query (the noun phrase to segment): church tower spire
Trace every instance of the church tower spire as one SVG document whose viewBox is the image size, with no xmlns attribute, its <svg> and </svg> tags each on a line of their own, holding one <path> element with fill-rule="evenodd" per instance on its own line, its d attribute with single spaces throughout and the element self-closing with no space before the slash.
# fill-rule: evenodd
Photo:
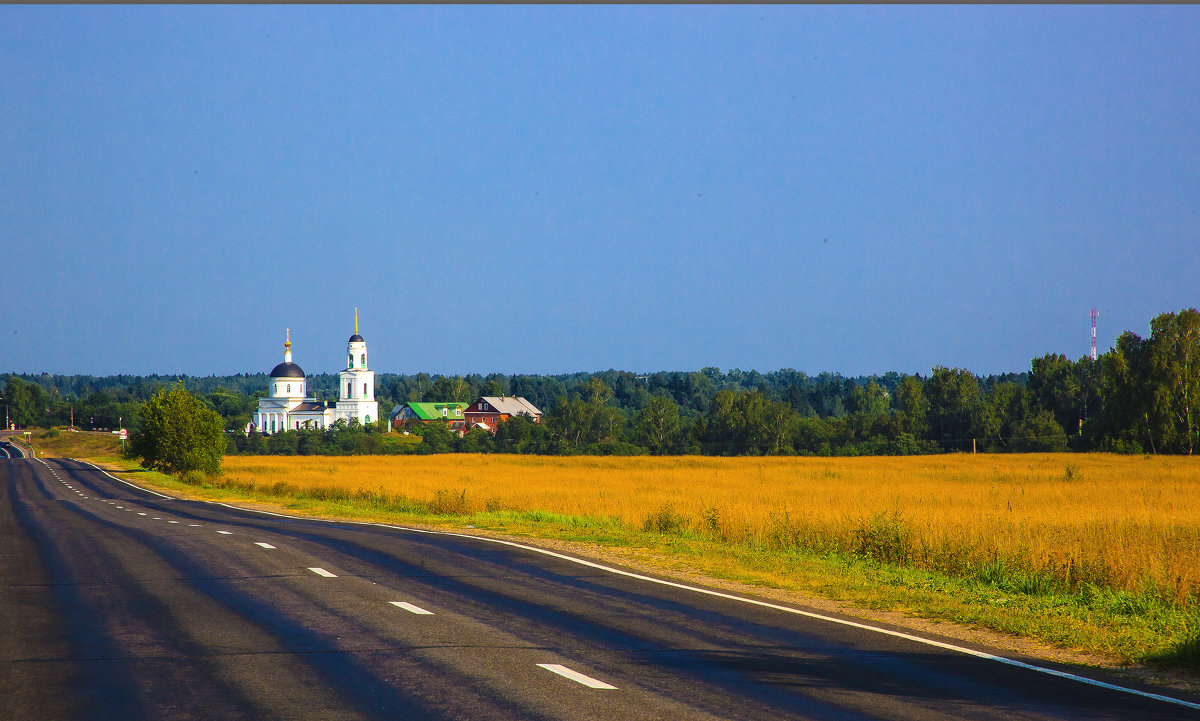
<svg viewBox="0 0 1200 721">
<path fill-rule="evenodd" d="M 345 370 L 340 372 L 339 395 L 337 410 L 339 417 L 358 418 L 360 422 L 366 423 L 378 420 L 378 405 L 374 395 L 374 372 L 368 369 L 366 344 L 363 337 L 359 334 L 358 309 L 355 309 L 354 334 L 350 337 L 347 346 L 347 362 Z"/>
</svg>

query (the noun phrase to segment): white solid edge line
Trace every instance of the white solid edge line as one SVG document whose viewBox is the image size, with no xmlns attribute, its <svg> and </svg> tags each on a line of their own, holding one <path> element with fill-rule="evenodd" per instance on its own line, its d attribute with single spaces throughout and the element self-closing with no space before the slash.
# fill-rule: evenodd
<svg viewBox="0 0 1200 721">
<path fill-rule="evenodd" d="M 559 664 L 549 664 L 539 663 L 537 666 L 584 685 L 596 689 L 615 690 L 617 687 L 585 675 Z"/>
<path fill-rule="evenodd" d="M 1200 704 L 1164 695 L 1117 685 L 968 648 L 862 623 L 793 608 L 755 599 L 741 597 L 713 590 L 652 577 L 569 556 L 553 551 L 510 541 L 483 536 L 360 521 L 310 518 L 240 507 L 225 502 L 202 501 L 244 512 L 260 514 L 295 520 L 379 527 L 415 533 L 456 537 L 508 546 L 545 555 L 610 573 L 666 586 L 772 609 L 801 616 L 895 637 L 1024 669 L 1097 687 L 1200 710 Z M 130 482 L 122 481 L 128 485 L 144 490 Z"/>
<path fill-rule="evenodd" d="M 308 570 L 320 576 L 328 578 L 336 578 L 336 575 L 331 573 L 323 568 L 317 567 L 308 567 L 307 571 Z"/>
<path fill-rule="evenodd" d="M 78 459 L 69 459 L 92 466 L 96 470 L 114 480 L 139 490 L 170 500 L 176 500 L 174 497 L 153 491 L 116 477 L 92 463 Z"/>
<path fill-rule="evenodd" d="M 871 631 L 946 650 L 1016 667 L 1065 679 L 1111 691 L 1117 691 L 1168 703 L 1174 703 L 1190 709 L 1200 709 L 1200 704 L 1172 697 L 1108 683 L 1051 668 L 991 654 L 951 643 L 945 643 L 899 631 L 895 631 L 854 621 L 784 606 L 774 603 L 736 596 L 719 591 L 653 577 L 618 569 L 554 551 L 505 540 L 467 534 L 456 533 L 446 530 L 433 530 L 422 528 L 412 528 L 384 523 L 369 523 L 365 521 L 339 521 L 329 518 L 309 518 L 253 509 L 249 509 L 215 500 L 203 502 L 228 507 L 235 510 L 293 519 L 293 521 L 316 521 L 322 523 L 341 523 L 349 525 L 371 525 L 378 528 L 387 528 L 431 535 L 460 537 L 460 539 L 471 539 L 508 546 L 546 555 L 617 575 L 690 591 L 697 593 L 745 603 L 752 605 L 798 615 L 808 618 L 826 621 L 866 631 Z"/>
<path fill-rule="evenodd" d="M 388 603 L 418 615 L 434 615 L 432 612 L 407 602 L 397 601 L 391 601 Z"/>
</svg>

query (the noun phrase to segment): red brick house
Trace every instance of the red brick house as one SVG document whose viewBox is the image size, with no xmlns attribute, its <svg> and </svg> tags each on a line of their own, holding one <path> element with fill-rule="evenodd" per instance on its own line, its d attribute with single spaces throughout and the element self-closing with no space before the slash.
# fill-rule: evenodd
<svg viewBox="0 0 1200 721">
<path fill-rule="evenodd" d="M 469 405 L 464 412 L 467 430 L 482 428 L 494 434 L 498 425 L 511 417 L 519 415 L 527 415 L 534 423 L 540 423 L 542 412 L 523 397 L 500 396 L 502 397 L 481 397 Z"/>
</svg>

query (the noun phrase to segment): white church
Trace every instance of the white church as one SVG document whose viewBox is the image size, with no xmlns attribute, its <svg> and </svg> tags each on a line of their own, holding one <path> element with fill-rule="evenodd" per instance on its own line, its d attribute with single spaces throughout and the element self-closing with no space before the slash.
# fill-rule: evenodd
<svg viewBox="0 0 1200 721">
<path fill-rule="evenodd" d="M 326 429 L 338 421 L 356 419 L 363 424 L 378 420 L 378 404 L 374 397 L 374 372 L 368 369 L 366 343 L 358 331 L 357 308 L 355 314 L 355 332 L 348 340 L 346 369 L 339 372 L 339 400 L 335 403 L 331 401 L 319 401 L 306 395 L 306 382 L 304 372 L 292 359 L 290 329 L 286 330 L 284 361 L 273 368 L 270 374 L 267 397 L 259 399 L 257 409 L 246 431 L 253 429 L 268 434 L 286 430 L 309 428 Z"/>
</svg>

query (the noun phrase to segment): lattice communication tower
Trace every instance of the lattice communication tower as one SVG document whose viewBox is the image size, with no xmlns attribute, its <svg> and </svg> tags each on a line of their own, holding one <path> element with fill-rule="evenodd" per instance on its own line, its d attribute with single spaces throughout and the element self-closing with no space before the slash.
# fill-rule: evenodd
<svg viewBox="0 0 1200 721">
<path fill-rule="evenodd" d="M 1091 358 L 1094 362 L 1097 358 L 1096 326 L 1097 324 L 1098 314 L 1097 310 L 1094 306 L 1091 311 Z"/>
</svg>

